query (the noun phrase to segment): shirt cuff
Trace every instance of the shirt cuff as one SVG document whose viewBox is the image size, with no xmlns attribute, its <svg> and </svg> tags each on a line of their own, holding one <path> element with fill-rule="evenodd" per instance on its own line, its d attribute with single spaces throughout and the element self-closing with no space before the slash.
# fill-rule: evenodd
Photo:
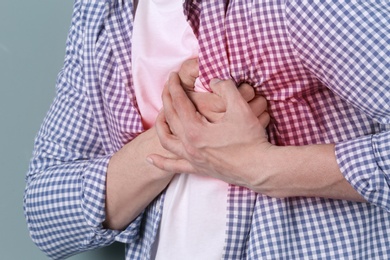
<svg viewBox="0 0 390 260">
<path fill-rule="evenodd" d="M 341 171 L 345 177 L 358 193 L 360 193 L 368 202 L 383 208 L 390 212 L 390 197 L 389 178 L 390 144 L 390 133 L 388 132 L 378 134 L 365 136 L 355 139 L 339 143 L 336 146 L 336 158 Z"/>
<path fill-rule="evenodd" d="M 105 209 L 106 181 L 106 175 L 109 161 L 112 155 L 108 155 L 91 161 L 85 167 L 83 174 L 83 187 L 82 204 L 85 218 L 87 222 L 92 228 L 93 230 L 84 244 L 89 246 L 93 244 L 97 244 L 101 246 L 106 244 L 108 245 L 114 241 L 126 240 L 127 243 L 133 241 L 137 238 L 141 224 L 142 214 L 141 214 L 123 231 L 104 229 L 102 224 L 106 218 Z M 123 239 L 118 239 L 119 236 Z"/>
</svg>

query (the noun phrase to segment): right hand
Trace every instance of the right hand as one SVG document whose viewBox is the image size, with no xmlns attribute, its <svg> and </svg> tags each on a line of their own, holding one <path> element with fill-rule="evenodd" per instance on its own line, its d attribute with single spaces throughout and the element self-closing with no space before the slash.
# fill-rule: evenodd
<svg viewBox="0 0 390 260">
<path fill-rule="evenodd" d="M 204 175 L 219 179 L 228 183 L 250 188 L 253 182 L 264 181 L 269 177 L 265 174 L 258 177 L 258 160 L 253 160 L 253 154 L 257 153 L 260 158 L 264 158 L 271 146 L 267 139 L 266 128 L 270 118 L 266 111 L 265 98 L 254 98 L 251 106 L 243 97 L 232 80 L 214 80 L 209 84 L 214 93 L 203 93 L 206 95 L 215 97 L 221 100 L 223 112 L 218 113 L 222 116 L 213 123 L 199 112 L 184 89 L 177 74 L 173 72 L 163 92 L 163 102 L 164 108 L 160 113 L 156 122 L 157 133 L 163 147 L 177 156 L 177 159 L 168 158 L 158 154 L 152 154 L 148 157 L 150 162 L 162 170 L 173 172 L 181 172 Z M 257 111 L 256 115 L 252 110 Z"/>
</svg>

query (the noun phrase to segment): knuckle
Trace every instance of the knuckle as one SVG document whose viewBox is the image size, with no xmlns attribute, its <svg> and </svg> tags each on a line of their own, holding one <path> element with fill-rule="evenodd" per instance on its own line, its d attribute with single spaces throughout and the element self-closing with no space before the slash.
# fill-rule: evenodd
<svg viewBox="0 0 390 260">
<path fill-rule="evenodd" d="M 169 141 L 168 143 L 167 139 L 160 139 L 160 143 L 163 148 L 167 150 L 170 150 L 168 149 L 169 145 Z"/>
<path fill-rule="evenodd" d="M 189 128 L 187 133 L 187 137 L 188 143 L 192 145 L 192 144 L 196 144 L 198 142 L 199 138 L 199 132 L 198 130 L 193 128 Z"/>
<path fill-rule="evenodd" d="M 185 148 L 188 155 L 192 158 L 197 158 L 198 153 L 196 148 L 190 144 L 188 144 L 184 146 L 186 147 Z"/>
<path fill-rule="evenodd" d="M 191 129 L 187 132 L 187 142 L 185 142 L 185 149 L 188 155 L 192 157 L 193 158 L 198 158 L 199 156 L 199 150 L 198 146 L 200 142 L 199 130 Z"/>
<path fill-rule="evenodd" d="M 244 83 L 240 85 L 239 88 L 240 91 L 242 96 L 249 100 L 253 99 L 255 97 L 255 93 L 254 88 L 250 85 L 246 83 Z"/>
<path fill-rule="evenodd" d="M 265 97 L 263 96 L 258 95 L 257 97 L 256 95 L 256 100 L 257 98 L 258 102 L 263 103 L 267 103 L 267 101 Z"/>
</svg>

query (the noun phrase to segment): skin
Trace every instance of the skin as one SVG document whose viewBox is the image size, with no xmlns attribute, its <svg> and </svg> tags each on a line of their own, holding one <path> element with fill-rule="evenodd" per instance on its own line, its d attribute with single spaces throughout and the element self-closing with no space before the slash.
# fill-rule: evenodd
<svg viewBox="0 0 390 260">
<path fill-rule="evenodd" d="M 223 101 L 226 112 L 217 120 L 211 121 L 197 109 L 184 89 L 177 74 L 172 73 L 163 93 L 163 110 L 159 115 L 156 122 L 156 129 L 161 143 L 164 148 L 178 157 L 170 158 L 160 154 L 152 154 L 148 156 L 148 162 L 160 169 L 171 172 L 182 172 L 205 175 L 233 184 L 246 187 L 256 192 L 275 197 L 292 197 L 296 196 L 319 197 L 364 202 L 364 198 L 359 195 L 346 180 L 340 170 L 336 161 L 334 144 L 324 144 L 301 146 L 276 146 L 268 142 L 265 128 L 268 123 L 267 112 L 262 116 L 258 116 L 253 113 L 253 108 L 241 96 L 234 83 L 230 80 L 212 80 L 209 85 L 214 92 L 207 94 L 220 97 Z M 266 112 L 265 106 L 258 108 Z"/>
<path fill-rule="evenodd" d="M 133 220 L 137 217 L 140 213 L 168 184 L 174 175 L 168 171 L 161 170 L 146 163 L 144 158 L 149 152 L 163 154 L 168 158 L 171 154 L 162 148 L 156 134 L 155 128 L 151 128 L 138 136 L 115 153 L 110 160 L 107 171 L 106 184 L 106 219 L 103 224 L 105 228 L 117 230 L 122 230 Z"/>
<path fill-rule="evenodd" d="M 149 154 L 158 154 L 164 158 L 175 160 L 179 159 L 177 155 L 164 148 L 161 144 L 158 136 L 156 127 L 153 127 L 142 133 L 115 153 L 110 160 L 108 166 L 106 184 L 106 219 L 103 224 L 105 228 L 117 230 L 121 230 L 128 226 L 150 203 L 153 199 L 161 193 L 169 183 L 173 177 L 175 172 L 181 172 L 168 169 L 160 169 L 152 165 L 145 160 Z M 187 91 L 188 95 L 191 99 L 191 104 L 195 104 L 202 113 L 205 119 L 211 122 L 218 121 L 226 111 L 225 104 L 219 96 L 205 93 L 196 93 L 193 91 L 194 81 L 198 74 L 197 59 L 185 62 L 177 75 L 179 85 L 183 83 L 184 89 L 180 87 L 183 90 Z M 264 124 L 268 124 L 267 119 L 270 116 L 265 112 L 266 103 L 264 98 L 260 97 L 255 97 L 254 90 L 248 85 L 244 84 L 237 89 L 238 93 L 253 111 L 251 114 L 262 119 Z"/>
</svg>

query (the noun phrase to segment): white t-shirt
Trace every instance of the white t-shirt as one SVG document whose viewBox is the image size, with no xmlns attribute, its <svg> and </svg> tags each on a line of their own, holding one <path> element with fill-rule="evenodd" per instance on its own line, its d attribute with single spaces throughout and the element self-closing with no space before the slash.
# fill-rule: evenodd
<svg viewBox="0 0 390 260">
<path fill-rule="evenodd" d="M 225 240 L 227 205 L 227 194 L 228 184 L 221 181 L 201 176 L 185 174 L 177 174 L 167 188 L 159 234 L 155 243 L 155 247 L 152 253 L 156 259 L 166 260 L 183 259 L 189 260 L 194 259 L 221 259 Z M 134 24 L 132 54 L 134 84 L 137 101 L 145 128 L 153 126 L 156 117 L 162 105 L 161 94 L 163 87 L 171 71 L 178 71 L 182 63 L 186 60 L 197 56 L 198 50 L 197 40 L 185 19 L 182 8 L 182 0 L 143 0 L 138 3 Z M 203 88 L 197 83 L 197 89 Z"/>
</svg>

